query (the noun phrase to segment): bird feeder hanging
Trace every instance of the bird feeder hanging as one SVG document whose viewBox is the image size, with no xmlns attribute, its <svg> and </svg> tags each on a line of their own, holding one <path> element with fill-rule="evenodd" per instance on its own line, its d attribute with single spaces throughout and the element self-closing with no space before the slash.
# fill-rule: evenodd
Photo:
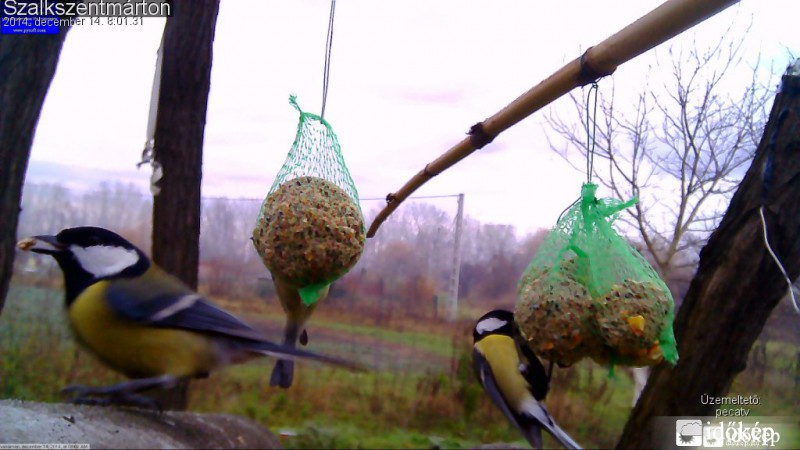
<svg viewBox="0 0 800 450">
<path fill-rule="evenodd" d="M 640 366 L 653 365 L 663 360 L 676 364 L 678 355 L 672 327 L 674 303 L 669 289 L 644 257 L 614 230 L 612 223 L 621 211 L 635 204 L 637 200 L 600 199 L 596 197 L 597 185 L 592 183 L 594 136 L 594 115 L 590 109 L 587 115 L 587 182 L 581 187 L 581 197 L 567 209 L 547 235 L 520 279 L 514 316 L 529 346 L 539 356 L 566 367 L 587 356 L 602 364 Z M 595 114 L 597 87 L 595 83 L 589 92 L 595 94 Z"/>
<path fill-rule="evenodd" d="M 253 234 L 253 242 L 260 257 L 274 278 L 297 289 L 303 303 L 309 308 L 321 298 L 330 284 L 348 272 L 358 261 L 365 247 L 366 230 L 357 190 L 343 157 L 338 139 L 332 127 L 324 118 L 328 90 L 335 6 L 335 0 L 332 0 L 326 45 L 321 114 L 317 115 L 302 111 L 293 95 L 289 102 L 300 114 L 296 137 L 286 159 L 261 207 Z"/>
<path fill-rule="evenodd" d="M 325 287 L 348 272 L 357 262 L 363 252 L 366 239 L 366 230 L 356 187 L 344 161 L 337 137 L 329 123 L 320 116 L 302 111 L 293 95 L 289 100 L 300 114 L 296 138 L 261 208 L 253 234 L 253 242 L 262 260 L 273 276 L 298 287 L 303 302 L 308 306 L 315 302 Z"/>
</svg>

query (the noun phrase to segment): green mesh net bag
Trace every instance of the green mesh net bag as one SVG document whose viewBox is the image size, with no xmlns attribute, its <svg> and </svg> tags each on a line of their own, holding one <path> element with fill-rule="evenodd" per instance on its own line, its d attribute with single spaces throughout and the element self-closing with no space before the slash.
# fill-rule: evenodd
<svg viewBox="0 0 800 450">
<path fill-rule="evenodd" d="M 328 285 L 348 272 L 357 262 L 363 252 L 366 238 L 364 221 L 356 188 L 344 161 L 337 138 L 330 124 L 319 116 L 301 110 L 294 96 L 290 96 L 290 102 L 300 114 L 296 137 L 289 153 L 261 207 L 253 234 L 253 243 L 260 257 L 273 276 L 298 288 L 303 302 L 308 306 L 317 301 L 321 293 Z"/>
<path fill-rule="evenodd" d="M 672 327 L 673 315 L 673 301 L 669 289 L 646 260 L 610 226 L 620 211 L 633 205 L 636 199 L 626 202 L 613 199 L 598 199 L 594 196 L 598 185 L 587 183 L 582 188 L 581 199 L 567 210 L 548 234 L 520 279 L 514 317 L 532 350 L 544 358 L 566 367 L 587 356 L 600 363 L 613 365 L 648 366 L 664 360 L 674 364 L 678 358 Z"/>
</svg>

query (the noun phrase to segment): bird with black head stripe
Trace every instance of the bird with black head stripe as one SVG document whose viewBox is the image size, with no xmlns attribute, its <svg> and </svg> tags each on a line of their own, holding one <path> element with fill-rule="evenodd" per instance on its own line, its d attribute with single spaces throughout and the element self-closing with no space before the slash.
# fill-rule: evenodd
<svg viewBox="0 0 800 450">
<path fill-rule="evenodd" d="M 486 392 L 508 420 L 518 428 L 533 448 L 542 448 L 542 427 L 567 449 L 580 449 L 579 445 L 557 425 L 542 403 L 549 389 L 549 376 L 539 360 L 526 345 L 519 345 L 519 334 L 511 311 L 503 310 L 493 310 L 482 316 L 477 322 L 473 331 L 473 364 L 476 375 Z"/>
<path fill-rule="evenodd" d="M 73 402 L 98 404 L 121 403 L 143 406 L 159 406 L 139 393 L 153 388 L 173 386 L 183 379 L 203 377 L 225 365 L 242 362 L 264 355 L 284 359 L 306 358 L 358 370 L 363 370 L 353 363 L 269 342 L 249 325 L 215 305 L 157 266 L 138 248 L 114 232 L 99 227 L 77 227 L 63 230 L 54 236 L 44 235 L 27 238 L 17 243 L 20 249 L 53 256 L 64 274 L 68 320 L 76 340 L 112 369 L 133 379 L 107 387 L 72 386 L 65 390 L 75 394 Z"/>
</svg>

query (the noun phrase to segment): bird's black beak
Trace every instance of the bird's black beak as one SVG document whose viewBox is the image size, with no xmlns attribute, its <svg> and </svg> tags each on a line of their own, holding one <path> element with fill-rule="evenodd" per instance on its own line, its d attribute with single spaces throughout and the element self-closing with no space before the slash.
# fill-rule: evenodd
<svg viewBox="0 0 800 450">
<path fill-rule="evenodd" d="M 16 244 L 18 248 L 24 251 L 29 251 L 37 253 L 53 255 L 65 251 L 67 247 L 58 240 L 56 236 L 44 235 L 40 235 L 23 239 Z"/>
</svg>

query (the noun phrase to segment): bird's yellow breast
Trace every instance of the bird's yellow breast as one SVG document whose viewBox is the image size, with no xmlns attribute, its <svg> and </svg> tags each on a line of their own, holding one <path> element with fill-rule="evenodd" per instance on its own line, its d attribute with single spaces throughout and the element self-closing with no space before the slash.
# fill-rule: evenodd
<svg viewBox="0 0 800 450">
<path fill-rule="evenodd" d="M 211 339 L 201 334 L 183 330 L 151 327 L 125 319 L 116 314 L 107 304 L 104 294 L 109 282 L 102 281 L 92 285 L 79 295 L 70 307 L 68 313 L 70 324 L 80 342 L 110 367 L 132 378 L 148 377 L 169 374 L 181 377 L 196 375 L 209 372 L 216 363 L 215 345 Z"/>
<path fill-rule="evenodd" d="M 528 383 L 519 371 L 520 359 L 513 339 L 504 335 L 488 335 L 475 344 L 490 366 L 496 382 L 506 402 L 513 410 L 520 411 L 523 401 L 533 396 L 530 392 Z"/>
</svg>

